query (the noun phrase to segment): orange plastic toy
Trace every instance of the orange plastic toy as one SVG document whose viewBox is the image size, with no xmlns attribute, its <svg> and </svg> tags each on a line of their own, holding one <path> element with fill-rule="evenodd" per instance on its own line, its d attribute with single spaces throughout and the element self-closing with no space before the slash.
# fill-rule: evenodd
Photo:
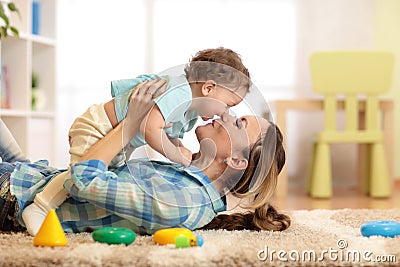
<svg viewBox="0 0 400 267">
<path fill-rule="evenodd" d="M 205 243 L 202 237 L 198 235 L 193 235 L 192 231 L 188 229 L 182 228 L 169 228 L 167 229 L 158 230 L 154 234 L 154 242 L 160 245 L 175 244 L 177 248 L 183 248 L 193 246 L 198 246 L 200 247 Z"/>
</svg>

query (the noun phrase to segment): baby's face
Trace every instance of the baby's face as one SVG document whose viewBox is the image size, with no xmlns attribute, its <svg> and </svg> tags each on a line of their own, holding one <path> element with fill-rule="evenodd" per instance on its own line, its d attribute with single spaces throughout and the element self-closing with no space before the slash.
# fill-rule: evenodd
<svg viewBox="0 0 400 267">
<path fill-rule="evenodd" d="M 212 118 L 216 115 L 220 116 L 225 112 L 231 107 L 238 105 L 243 99 L 247 93 L 247 89 L 241 88 L 235 91 L 231 89 L 218 85 L 216 85 L 216 90 L 212 91 L 214 92 L 205 97 L 203 106 L 202 104 L 200 110 L 198 110 L 199 116 L 203 118 L 203 120 L 207 120 Z"/>
</svg>

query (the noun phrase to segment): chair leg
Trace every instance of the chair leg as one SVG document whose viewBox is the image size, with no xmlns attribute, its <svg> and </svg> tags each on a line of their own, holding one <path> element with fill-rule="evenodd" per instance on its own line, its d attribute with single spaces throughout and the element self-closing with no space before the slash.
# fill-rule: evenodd
<svg viewBox="0 0 400 267">
<path fill-rule="evenodd" d="M 312 197 L 324 198 L 328 198 L 332 196 L 332 183 L 331 170 L 330 149 L 329 144 L 325 143 L 317 143 L 315 149 L 315 153 L 313 167 L 313 171 L 311 179 L 311 188 L 310 193 Z"/>
<path fill-rule="evenodd" d="M 371 182 L 371 167 L 370 167 L 372 164 L 372 144 L 366 144 L 366 151 L 365 160 L 366 158 L 364 170 L 365 170 L 364 184 L 365 194 L 368 195 L 370 194 Z"/>
<path fill-rule="evenodd" d="M 387 164 L 386 159 L 386 155 L 384 151 L 383 144 L 381 143 L 376 143 L 371 145 L 371 149 L 370 153 L 371 159 L 370 179 L 370 186 L 369 191 L 371 197 L 389 197 L 391 194 L 391 189 L 390 178 L 388 174 Z"/>
<path fill-rule="evenodd" d="M 359 191 L 367 195 L 369 194 L 370 172 L 370 167 L 371 157 L 370 159 L 371 144 L 359 144 L 358 147 L 358 183 Z"/>
<path fill-rule="evenodd" d="M 306 188 L 306 194 L 308 195 L 312 194 L 311 193 L 312 176 L 314 172 L 315 161 L 316 147 L 316 143 L 314 142 L 312 147 L 311 156 L 310 162 L 307 175 Z"/>
</svg>

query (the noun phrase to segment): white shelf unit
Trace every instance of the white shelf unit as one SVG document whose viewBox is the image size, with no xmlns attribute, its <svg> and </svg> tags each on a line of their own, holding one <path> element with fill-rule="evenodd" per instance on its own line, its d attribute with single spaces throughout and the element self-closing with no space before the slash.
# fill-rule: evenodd
<svg viewBox="0 0 400 267">
<path fill-rule="evenodd" d="M 20 17 L 13 13 L 10 19 L 19 31 L 20 37 L 8 37 L 0 42 L 0 64 L 7 66 L 10 107 L 0 109 L 0 118 L 6 123 L 24 152 L 31 160 L 46 159 L 50 160 L 50 164 L 54 164 L 56 153 L 55 135 L 56 119 L 56 56 L 56 0 L 35 0 L 39 5 L 39 35 L 31 34 L 32 22 L 32 0 L 13 0 L 20 12 Z M 32 111 L 32 71 L 38 75 L 38 85 L 43 95 L 40 109 Z"/>
</svg>

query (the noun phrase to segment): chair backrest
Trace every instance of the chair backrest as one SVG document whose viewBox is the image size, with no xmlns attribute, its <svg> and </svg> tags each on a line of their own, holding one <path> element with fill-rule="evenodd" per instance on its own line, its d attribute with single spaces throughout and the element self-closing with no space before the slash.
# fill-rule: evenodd
<svg viewBox="0 0 400 267">
<path fill-rule="evenodd" d="M 379 101 L 378 95 L 388 91 L 391 86 L 394 63 L 394 57 L 392 53 L 381 51 L 320 51 L 311 55 L 310 60 L 310 65 L 313 89 L 317 92 L 325 95 L 324 102 L 324 131 L 336 131 L 337 99 L 338 96 L 344 97 L 346 125 L 345 131 L 350 132 L 358 131 L 359 96 L 361 95 L 366 98 L 365 111 L 366 115 L 365 126 L 365 132 L 378 130 Z"/>
<path fill-rule="evenodd" d="M 393 54 L 389 52 L 379 51 L 322 51 L 311 54 L 310 63 L 314 91 L 321 93 L 332 93 L 341 94 L 361 93 L 370 94 L 387 92 L 391 86 L 394 58 Z"/>
</svg>

